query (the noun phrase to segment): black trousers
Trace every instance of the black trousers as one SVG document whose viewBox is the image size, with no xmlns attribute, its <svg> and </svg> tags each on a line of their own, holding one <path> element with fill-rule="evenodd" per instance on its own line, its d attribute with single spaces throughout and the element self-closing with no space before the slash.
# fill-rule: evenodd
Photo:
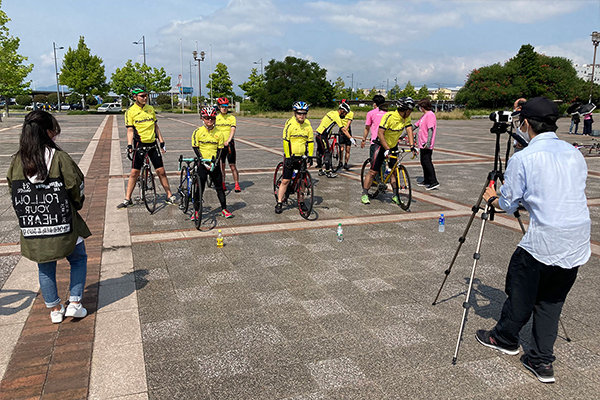
<svg viewBox="0 0 600 400">
<path fill-rule="evenodd" d="M 566 269 L 556 266 L 548 266 L 536 260 L 533 256 L 519 246 L 513 254 L 507 271 L 505 291 L 508 297 L 503 306 L 500 318 L 492 333 L 500 343 L 509 346 L 516 346 L 519 342 L 519 332 L 533 314 L 532 334 L 533 338 L 532 348 L 528 350 L 528 356 L 534 365 L 542 363 L 552 363 L 555 359 L 553 352 L 553 346 L 557 336 L 559 320 L 562 308 L 567 295 L 576 279 L 578 268 Z"/>
<path fill-rule="evenodd" d="M 197 166 L 197 170 L 200 180 L 202 194 L 204 192 L 208 176 L 210 174 L 222 209 L 226 209 L 226 197 L 223 189 L 222 182 L 222 176 L 221 171 L 217 164 L 211 173 L 202 165 Z"/>
<path fill-rule="evenodd" d="M 434 167 L 432 161 L 432 155 L 433 149 L 419 149 L 420 155 L 420 161 L 423 171 L 424 177 L 423 184 L 427 185 L 434 184 L 438 184 L 436 176 Z"/>
<path fill-rule="evenodd" d="M 591 135 L 592 131 L 592 120 L 590 119 L 585 120 L 584 118 L 584 123 L 583 134 L 586 135 Z"/>
<path fill-rule="evenodd" d="M 326 170 L 329 171 L 331 170 L 332 158 L 331 152 L 329 150 L 328 134 L 322 133 L 324 134 L 317 134 L 315 138 L 317 146 L 317 167 L 320 168 L 324 165 Z"/>
</svg>

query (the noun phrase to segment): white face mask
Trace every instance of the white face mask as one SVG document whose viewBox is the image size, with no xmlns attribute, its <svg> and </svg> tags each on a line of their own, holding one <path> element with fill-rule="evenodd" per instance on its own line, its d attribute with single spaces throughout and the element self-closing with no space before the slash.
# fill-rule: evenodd
<svg viewBox="0 0 600 400">
<path fill-rule="evenodd" d="M 524 120 L 518 127 L 517 125 L 516 133 L 528 143 L 529 143 L 529 137 L 527 133 L 522 131 L 521 128 L 525 122 Z"/>
</svg>

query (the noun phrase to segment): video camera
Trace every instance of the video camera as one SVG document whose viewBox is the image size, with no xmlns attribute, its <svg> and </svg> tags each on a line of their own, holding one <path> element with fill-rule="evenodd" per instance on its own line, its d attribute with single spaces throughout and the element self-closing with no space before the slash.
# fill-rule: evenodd
<svg viewBox="0 0 600 400">
<path fill-rule="evenodd" d="M 512 113 L 508 111 L 496 111 L 489 114 L 489 119 L 494 122 L 493 126 L 490 130 L 491 133 L 498 134 L 506 133 L 508 129 L 512 124 Z"/>
</svg>

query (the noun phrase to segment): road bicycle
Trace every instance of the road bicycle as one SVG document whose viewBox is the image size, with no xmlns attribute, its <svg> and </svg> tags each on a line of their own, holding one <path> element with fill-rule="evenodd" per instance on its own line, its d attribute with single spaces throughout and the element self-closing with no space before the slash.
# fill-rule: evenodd
<svg viewBox="0 0 600 400">
<path fill-rule="evenodd" d="M 597 142 L 595 138 L 591 140 L 595 143 L 587 144 L 583 144 L 573 143 L 573 146 L 579 150 L 582 154 L 582 155 L 592 157 L 596 156 L 600 156 L 600 142 Z"/>
<path fill-rule="evenodd" d="M 216 164 L 214 159 L 190 158 L 184 158 L 181 154 L 179 159 L 180 181 L 178 191 L 181 197 L 181 202 L 180 207 L 184 213 L 188 212 L 190 202 L 192 205 L 192 211 L 196 229 L 200 229 L 202 223 L 203 209 L 203 193 L 200 176 L 197 171 L 198 168 L 207 168 L 211 173 L 214 169 Z"/>
<path fill-rule="evenodd" d="M 294 166 L 299 161 L 299 168 L 293 170 L 292 177 L 285 194 L 284 202 L 286 202 L 289 196 L 296 192 L 297 200 L 297 204 L 300 215 L 307 220 L 312 212 L 314 200 L 313 182 L 310 174 L 308 170 L 308 160 L 315 158 L 304 155 L 302 156 L 292 156 L 290 159 Z M 276 201 L 278 201 L 278 194 L 280 185 L 282 180 L 284 161 L 281 161 L 276 167 L 273 179 L 273 190 Z"/>
<path fill-rule="evenodd" d="M 409 153 L 413 153 L 411 149 L 400 148 L 390 152 L 387 159 L 383 162 L 380 170 L 373 180 L 371 186 L 368 190 L 368 194 L 370 198 L 374 198 L 387 190 L 387 184 L 391 182 L 392 177 L 396 176 L 396 183 L 398 186 L 398 197 L 400 207 L 404 210 L 408 210 L 412 200 L 412 192 L 410 180 L 408 172 L 406 168 L 402 163 L 402 159 Z M 364 162 L 361 171 L 361 187 L 364 187 L 364 182 L 371 168 L 371 158 L 367 158 Z"/>
<path fill-rule="evenodd" d="M 142 154 L 143 160 L 143 164 L 141 168 L 139 176 L 136 183 L 139 189 L 139 198 L 145 205 L 150 214 L 153 214 L 156 209 L 156 205 L 157 199 L 154 175 L 152 171 L 150 159 L 148 153 L 153 149 L 157 149 L 159 151 L 155 143 L 151 145 L 147 146 L 140 145 L 131 153 L 128 152 L 127 156 L 129 160 L 133 160 L 133 154 L 139 152 Z"/>
<path fill-rule="evenodd" d="M 343 133 L 335 133 L 330 135 L 333 140 L 329 144 L 329 136 L 325 142 L 327 149 L 331 155 L 331 168 L 334 173 L 343 165 L 343 161 L 341 155 L 341 146 L 342 146 L 339 142 L 339 135 Z M 324 159 L 325 155 L 321 156 L 322 165 L 324 165 Z"/>
<path fill-rule="evenodd" d="M 179 163 L 178 169 L 180 172 L 180 179 L 178 188 L 178 192 L 180 197 L 180 208 L 185 215 L 189 208 L 190 200 L 193 204 L 192 181 L 196 166 L 195 166 L 197 158 L 185 158 L 181 154 L 178 161 Z"/>
</svg>

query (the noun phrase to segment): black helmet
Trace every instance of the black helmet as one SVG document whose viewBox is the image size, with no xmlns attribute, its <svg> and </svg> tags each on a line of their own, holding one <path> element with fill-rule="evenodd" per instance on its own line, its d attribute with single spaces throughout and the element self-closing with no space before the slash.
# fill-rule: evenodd
<svg viewBox="0 0 600 400">
<path fill-rule="evenodd" d="M 402 111 L 409 110 L 413 110 L 415 106 L 415 101 L 410 97 L 403 97 L 399 99 L 398 99 L 396 105 L 397 103 L 397 106 L 398 110 Z"/>
</svg>

